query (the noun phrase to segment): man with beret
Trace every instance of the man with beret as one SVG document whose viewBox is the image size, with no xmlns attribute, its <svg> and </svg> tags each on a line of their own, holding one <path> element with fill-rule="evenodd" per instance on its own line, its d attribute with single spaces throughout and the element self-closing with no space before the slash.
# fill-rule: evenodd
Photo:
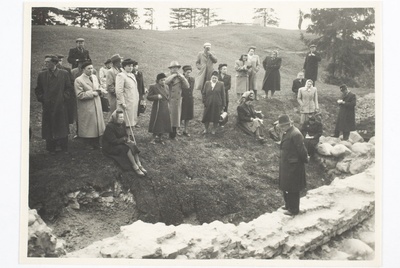
<svg viewBox="0 0 400 268">
<path fill-rule="evenodd" d="M 224 109 L 225 112 L 228 112 L 229 96 L 229 91 L 231 87 L 231 76 L 227 74 L 227 64 L 223 63 L 225 64 L 219 64 L 218 70 L 219 72 L 218 77 L 218 81 L 220 81 L 224 83 L 225 93 L 226 101 L 226 105 Z"/>
<path fill-rule="evenodd" d="M 305 166 L 304 164 L 309 162 L 309 158 L 307 150 L 304 143 L 304 139 L 299 129 L 294 126 L 288 115 L 284 114 L 279 117 L 278 124 L 283 133 L 280 145 L 279 179 L 279 187 L 283 192 L 283 197 L 286 204 L 281 208 L 285 210 L 284 214 L 287 215 L 293 216 L 298 214 L 300 210 L 299 208 L 300 204 L 300 191 L 306 187 L 306 179 Z"/>
<path fill-rule="evenodd" d="M 199 71 L 197 76 L 195 79 L 195 89 L 198 90 L 203 90 L 206 81 L 210 81 L 212 73 L 214 70 L 213 64 L 217 63 L 217 59 L 214 54 L 211 50 L 211 44 L 206 42 L 203 46 L 204 50 L 199 52 L 197 58 L 196 62 L 196 66 Z"/>
<path fill-rule="evenodd" d="M 344 83 L 340 88 L 342 94 L 342 98 L 337 101 L 339 108 L 339 113 L 337 119 L 334 136 L 332 137 L 339 137 L 341 131 L 343 133 L 343 140 L 348 140 L 351 131 L 356 130 L 355 121 L 355 113 L 356 99 L 356 95 L 349 90 Z"/>
<path fill-rule="evenodd" d="M 76 47 L 69 50 L 68 58 L 67 59 L 70 64 L 72 69 L 78 67 L 78 63 L 77 61 L 78 59 L 82 59 L 85 61 L 90 61 L 91 59 L 89 55 L 89 51 L 84 48 L 84 39 L 82 38 L 77 38 L 76 41 Z"/>
<path fill-rule="evenodd" d="M 56 146 L 60 145 L 62 151 L 67 152 L 68 150 L 68 139 L 69 129 L 68 110 L 67 108 L 72 88 L 70 77 L 67 71 L 57 68 L 59 61 L 56 55 L 46 55 L 45 60 L 45 65 L 47 69 L 39 73 L 37 81 L 37 85 L 35 89 L 35 93 L 38 101 L 42 103 L 42 138 L 46 140 L 46 150 L 50 152 L 50 154 L 54 155 L 56 151 Z"/>
<path fill-rule="evenodd" d="M 305 74 L 305 79 L 311 79 L 313 82 L 313 86 L 315 86 L 315 83 L 317 79 L 318 71 L 318 64 L 321 60 L 321 57 L 317 51 L 316 53 L 316 45 L 313 44 L 309 46 L 310 51 L 306 56 L 305 61 L 303 67 L 303 71 Z"/>
<path fill-rule="evenodd" d="M 121 66 L 122 60 L 123 58 L 118 54 L 114 54 L 110 59 L 112 63 L 112 67 L 107 71 L 106 78 L 106 89 L 108 93 L 107 97 L 108 97 L 109 102 L 110 106 L 110 111 L 109 115 L 111 116 L 114 111 L 116 110 L 117 104 L 116 93 L 115 88 L 116 76 L 121 72 L 122 72 Z"/>
</svg>

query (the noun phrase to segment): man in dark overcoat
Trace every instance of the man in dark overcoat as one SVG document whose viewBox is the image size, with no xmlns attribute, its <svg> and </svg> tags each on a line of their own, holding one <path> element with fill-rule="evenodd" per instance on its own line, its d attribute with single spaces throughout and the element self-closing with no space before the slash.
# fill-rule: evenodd
<svg viewBox="0 0 400 268">
<path fill-rule="evenodd" d="M 292 123 L 288 115 L 284 114 L 279 117 L 278 124 L 283 132 L 282 139 L 280 145 L 279 181 L 279 188 L 283 191 L 283 195 L 285 203 L 285 207 L 281 207 L 285 210 L 284 214 L 293 216 L 299 214 L 300 196 L 300 191 L 306 187 L 306 182 L 305 163 L 308 163 L 309 157 L 304 143 L 304 139 L 299 129 L 292 125 Z"/>
<path fill-rule="evenodd" d="M 305 74 L 305 79 L 311 79 L 313 82 L 313 86 L 315 86 L 315 83 L 317 79 L 318 73 L 318 65 L 321 60 L 321 56 L 320 55 L 316 50 L 316 45 L 313 44 L 309 46 L 310 51 L 306 56 L 305 61 L 303 67 L 303 71 Z"/>
<path fill-rule="evenodd" d="M 140 70 L 139 72 L 139 67 L 138 62 L 134 61 L 133 72 L 133 73 L 135 76 L 137 82 L 137 86 L 139 95 L 139 106 L 144 100 L 144 95 L 147 93 L 144 84 L 144 79 L 143 74 Z M 138 108 L 138 117 L 140 113 L 139 109 Z M 139 127 L 138 123 L 137 125 L 136 123 L 135 127 Z"/>
<path fill-rule="evenodd" d="M 73 69 L 78 67 L 78 63 L 77 60 L 80 59 L 84 59 L 84 61 L 90 61 L 91 59 L 89 55 L 89 51 L 84 48 L 84 41 L 86 41 L 82 38 L 77 38 L 76 41 L 76 47 L 69 50 L 69 52 L 67 60 L 71 65 L 72 70 Z"/>
<path fill-rule="evenodd" d="M 69 124 L 73 124 L 75 122 L 76 116 L 76 100 L 75 93 L 73 87 L 71 87 L 72 90 L 70 94 L 70 99 L 68 100 L 68 104 L 67 108 L 68 110 Z M 70 77 L 71 81 L 71 85 L 73 85 L 75 79 L 73 77 L 71 71 L 71 69 L 63 65 L 62 64 L 64 56 L 65 55 L 60 54 L 56 54 L 57 58 L 58 58 L 59 62 L 57 65 L 57 68 L 67 71 Z"/>
<path fill-rule="evenodd" d="M 52 55 L 45 58 L 45 63 L 47 70 L 41 71 L 38 76 L 37 85 L 35 89 L 35 93 L 38 101 L 42 103 L 42 138 L 46 140 L 46 148 L 52 155 L 55 154 L 57 144 L 59 144 L 62 151 L 67 152 L 68 146 L 69 123 L 68 116 L 68 102 L 72 88 L 70 77 L 67 71 L 57 68 L 58 60 L 57 56 Z"/>
<path fill-rule="evenodd" d="M 339 108 L 339 112 L 336 124 L 335 130 L 334 137 L 339 137 L 341 130 L 343 133 L 343 140 L 348 140 L 351 131 L 356 130 L 355 121 L 355 113 L 356 99 L 356 95 L 349 90 L 346 85 L 340 85 L 340 89 L 342 93 L 342 98 L 337 101 Z"/>
</svg>

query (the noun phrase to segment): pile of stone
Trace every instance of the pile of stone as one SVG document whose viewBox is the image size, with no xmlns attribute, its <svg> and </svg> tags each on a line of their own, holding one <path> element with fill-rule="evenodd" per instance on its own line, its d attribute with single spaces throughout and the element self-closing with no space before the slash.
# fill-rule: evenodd
<svg viewBox="0 0 400 268">
<path fill-rule="evenodd" d="M 138 221 L 130 225 L 121 227 L 121 231 L 118 235 L 98 241 L 83 249 L 66 254 L 66 257 L 73 258 L 155 258 L 184 259 L 225 259 L 229 258 L 266 259 L 301 259 L 305 253 L 313 250 L 327 243 L 334 237 L 341 234 L 373 216 L 375 207 L 375 173 L 373 167 L 365 172 L 342 179 L 337 178 L 330 185 L 311 190 L 301 200 L 301 213 L 294 217 L 286 216 L 281 209 L 272 213 L 267 213 L 247 223 L 243 222 L 237 226 L 216 221 L 208 224 L 196 225 L 183 224 L 178 226 L 168 225 L 162 223 L 152 224 Z M 374 256 L 373 252 L 368 257 Z"/>
<path fill-rule="evenodd" d="M 52 229 L 48 227 L 37 213 L 36 209 L 30 209 L 28 216 L 28 257 L 57 257 L 65 254 L 64 246 L 65 242 L 63 240 L 59 239 L 52 233 Z"/>
<path fill-rule="evenodd" d="M 328 174 L 338 175 L 345 174 L 357 174 L 362 172 L 370 166 L 374 165 L 375 161 L 375 137 L 372 137 L 368 142 L 364 142 L 364 139 L 355 131 L 350 133 L 349 141 L 342 140 L 342 137 L 337 138 L 333 137 L 327 137 L 321 136 L 319 144 L 317 146 L 317 155 L 316 159 L 321 163 L 328 172 Z"/>
<path fill-rule="evenodd" d="M 367 118 L 373 117 L 374 119 L 375 115 L 375 93 L 371 93 L 357 99 L 356 112 L 355 117 L 356 115 L 356 123 L 358 124 L 363 120 Z"/>
</svg>

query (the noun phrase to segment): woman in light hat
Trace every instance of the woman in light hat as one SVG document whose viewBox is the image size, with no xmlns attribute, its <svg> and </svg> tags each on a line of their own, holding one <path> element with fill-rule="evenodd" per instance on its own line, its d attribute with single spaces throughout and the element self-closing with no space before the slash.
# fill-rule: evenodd
<svg viewBox="0 0 400 268">
<path fill-rule="evenodd" d="M 263 115 L 260 111 L 256 111 L 252 103 L 255 98 L 255 95 L 253 91 L 248 91 L 243 94 L 238 107 L 237 106 L 238 120 L 238 125 L 245 133 L 253 135 L 255 134 L 256 140 L 263 144 L 265 141 L 263 134 L 263 118 L 262 120 Z"/>
<path fill-rule="evenodd" d="M 170 114 L 169 105 L 169 87 L 165 84 L 166 76 L 163 72 L 157 75 L 156 84 L 150 85 L 149 90 L 147 97 L 148 100 L 153 102 L 150 118 L 149 127 L 149 132 L 153 134 L 154 140 L 150 143 L 154 144 L 157 142 L 163 144 L 162 137 L 162 133 L 171 133 L 172 131 Z"/>
<path fill-rule="evenodd" d="M 165 83 L 169 89 L 169 106 L 170 110 L 172 131 L 170 134 L 170 139 L 175 139 L 177 134 L 177 130 L 180 126 L 181 117 L 182 99 L 182 92 L 188 90 L 190 86 L 186 78 L 180 73 L 178 71 L 181 67 L 177 61 L 172 61 L 169 67 L 170 71 L 170 75 L 166 78 Z"/>
<path fill-rule="evenodd" d="M 248 60 L 251 64 L 252 68 L 249 71 L 249 90 L 251 90 L 254 92 L 255 100 L 258 100 L 257 91 L 257 74 L 260 68 L 261 64 L 259 56 L 255 54 L 256 47 L 251 45 L 248 51 Z"/>
</svg>

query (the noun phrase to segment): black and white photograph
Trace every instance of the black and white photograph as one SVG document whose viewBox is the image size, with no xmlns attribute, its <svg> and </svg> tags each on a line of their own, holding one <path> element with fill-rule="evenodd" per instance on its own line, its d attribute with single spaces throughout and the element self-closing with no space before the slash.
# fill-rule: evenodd
<svg viewBox="0 0 400 268">
<path fill-rule="evenodd" d="M 382 261 L 382 189 L 382 19 L 381 2 L 147 2 L 113 3 L 24 2 L 24 25 L 22 131 L 19 259 L 22 264 L 184 265 L 221 266 L 380 266 Z"/>
</svg>

